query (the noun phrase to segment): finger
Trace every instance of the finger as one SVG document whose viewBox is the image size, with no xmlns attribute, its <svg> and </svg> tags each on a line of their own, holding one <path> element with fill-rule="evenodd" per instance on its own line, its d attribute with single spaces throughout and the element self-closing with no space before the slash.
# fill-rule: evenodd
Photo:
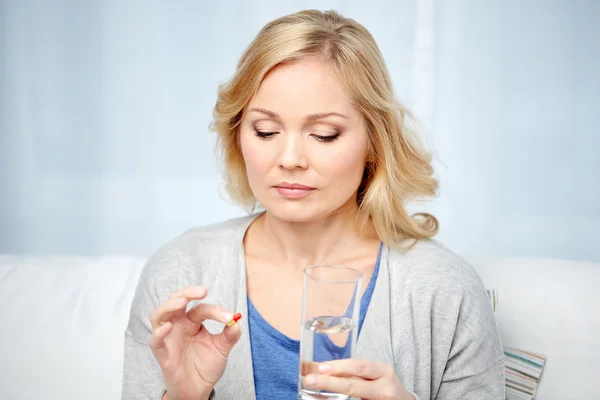
<svg viewBox="0 0 600 400">
<path fill-rule="evenodd" d="M 391 369 L 387 364 L 374 362 L 373 361 L 356 359 L 342 359 L 321 363 L 317 369 L 320 373 L 338 376 L 341 377 L 359 377 L 365 379 L 372 380 L 381 378 L 389 374 Z"/>
<path fill-rule="evenodd" d="M 214 320 L 226 324 L 226 325 L 221 333 L 212 337 L 213 343 L 218 351 L 226 358 L 227 358 L 232 348 L 238 341 L 241 335 L 241 329 L 239 324 L 235 322 L 232 326 L 227 326 L 227 323 L 231 321 L 234 316 L 230 311 L 221 306 L 212 304 L 198 304 L 187 312 L 187 316 L 192 322 L 201 323 L 208 319 Z"/>
<path fill-rule="evenodd" d="M 174 292 L 164 303 L 160 305 L 151 313 L 150 318 L 153 329 L 156 329 L 161 323 L 170 319 L 174 313 L 184 308 L 192 300 L 202 299 L 206 296 L 208 291 L 205 287 L 197 286 L 189 286 Z"/>
<path fill-rule="evenodd" d="M 241 329 L 240 324 L 236 323 L 231 326 L 226 326 L 220 334 L 213 336 L 213 342 L 218 351 L 226 358 L 227 358 L 232 349 L 239 340 L 241 336 Z"/>
<path fill-rule="evenodd" d="M 179 298 L 170 298 L 164 303 L 160 305 L 154 310 L 151 312 L 150 319 L 153 329 L 157 329 L 161 324 L 167 321 L 172 317 L 175 312 L 182 310 L 185 308 L 189 301 L 186 297 L 181 297 Z"/>
<path fill-rule="evenodd" d="M 300 369 L 300 373 L 302 376 L 306 376 L 306 375 L 319 373 L 319 366 L 322 365 L 321 363 L 312 361 L 308 362 L 306 361 L 302 361 L 301 364 Z M 325 373 L 325 371 L 322 372 Z"/>
<path fill-rule="evenodd" d="M 233 317 L 233 313 L 221 306 L 213 304 L 209 304 L 201 303 L 188 310 L 187 315 L 188 319 L 191 321 L 199 324 L 208 319 L 217 321 L 225 324 L 230 321 Z"/>
<path fill-rule="evenodd" d="M 166 322 L 153 331 L 153 333 L 150 338 L 149 344 L 153 352 L 159 352 L 165 349 L 165 339 L 172 329 L 172 325 L 170 322 Z"/>
<path fill-rule="evenodd" d="M 174 298 L 178 298 L 183 297 L 187 298 L 191 300 L 203 299 L 207 295 L 208 291 L 206 287 L 200 286 L 188 286 L 177 291 L 172 294 L 168 299 Z"/>
<path fill-rule="evenodd" d="M 380 391 L 377 387 L 379 382 L 373 381 L 368 381 L 360 378 L 350 377 L 339 377 L 330 375 L 316 374 L 310 374 L 304 378 L 303 382 L 306 387 L 337 393 L 344 394 L 353 397 L 368 399 L 372 399 L 379 398 L 378 393 Z"/>
</svg>

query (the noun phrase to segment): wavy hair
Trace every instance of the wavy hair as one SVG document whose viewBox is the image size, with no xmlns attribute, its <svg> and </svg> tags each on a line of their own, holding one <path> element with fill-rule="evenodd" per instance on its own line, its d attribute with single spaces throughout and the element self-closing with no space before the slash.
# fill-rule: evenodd
<svg viewBox="0 0 600 400">
<path fill-rule="evenodd" d="M 358 221 L 364 229 L 370 220 L 379 236 L 390 247 L 402 248 L 408 239 L 413 244 L 419 239 L 434 237 L 438 230 L 438 221 L 433 215 L 426 213 L 409 214 L 405 207 L 407 201 L 436 195 L 438 183 L 433 175 L 432 158 L 420 139 L 418 121 L 396 100 L 388 71 L 376 42 L 367 29 L 352 19 L 344 17 L 334 11 L 306 10 L 278 18 L 264 26 L 242 55 L 233 78 L 219 86 L 218 96 L 213 112 L 211 128 L 218 136 L 217 144 L 221 151 L 227 192 L 232 200 L 253 211 L 257 203 L 249 185 L 239 139 L 239 127 L 245 108 L 258 89 L 265 75 L 279 64 L 298 59 L 317 56 L 328 61 L 337 77 L 346 90 L 354 106 L 365 118 L 368 137 L 367 163 L 357 197 Z"/>
</svg>

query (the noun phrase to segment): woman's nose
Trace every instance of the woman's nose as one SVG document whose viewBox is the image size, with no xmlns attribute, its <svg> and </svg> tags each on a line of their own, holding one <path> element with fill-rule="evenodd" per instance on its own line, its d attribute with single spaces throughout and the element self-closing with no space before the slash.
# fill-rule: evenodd
<svg viewBox="0 0 600 400">
<path fill-rule="evenodd" d="M 304 139 L 302 134 L 296 134 L 284 133 L 282 137 L 278 162 L 280 167 L 286 169 L 307 168 L 307 158 L 306 156 Z"/>
</svg>

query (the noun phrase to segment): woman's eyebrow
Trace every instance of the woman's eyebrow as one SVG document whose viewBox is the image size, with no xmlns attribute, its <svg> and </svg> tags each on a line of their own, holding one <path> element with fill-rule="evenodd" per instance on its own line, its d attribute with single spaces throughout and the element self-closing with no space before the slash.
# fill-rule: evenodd
<svg viewBox="0 0 600 400">
<path fill-rule="evenodd" d="M 345 115 L 335 112 L 325 112 L 327 113 L 322 113 L 310 114 L 304 118 L 308 121 L 313 121 L 322 119 L 334 116 L 334 117 L 338 117 L 348 119 L 349 117 Z M 280 119 L 280 116 L 276 113 L 266 109 L 260 108 L 252 108 L 247 111 L 250 112 L 256 112 L 261 113 L 271 118 L 276 119 Z"/>
</svg>

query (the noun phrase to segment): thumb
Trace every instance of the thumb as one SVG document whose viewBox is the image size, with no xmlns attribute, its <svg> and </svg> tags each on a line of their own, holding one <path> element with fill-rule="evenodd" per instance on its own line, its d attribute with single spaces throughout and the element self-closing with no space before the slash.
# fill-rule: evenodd
<svg viewBox="0 0 600 400">
<path fill-rule="evenodd" d="M 241 328 L 239 323 L 235 323 L 231 326 L 225 326 L 222 332 L 218 334 L 213 337 L 214 344 L 220 352 L 222 354 L 227 358 L 232 349 L 237 343 L 241 336 Z"/>
</svg>

